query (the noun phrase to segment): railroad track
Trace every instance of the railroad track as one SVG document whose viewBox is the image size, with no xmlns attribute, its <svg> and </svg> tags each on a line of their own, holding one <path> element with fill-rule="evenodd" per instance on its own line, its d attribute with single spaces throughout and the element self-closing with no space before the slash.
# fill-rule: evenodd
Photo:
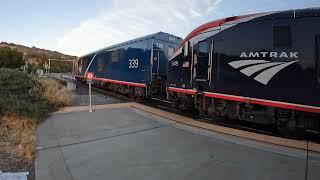
<svg viewBox="0 0 320 180">
<path fill-rule="evenodd" d="M 148 105 L 162 110 L 167 111 L 195 119 L 195 120 L 203 122 L 217 125 L 232 128 L 258 133 L 266 135 L 270 135 L 278 137 L 281 137 L 278 133 L 271 129 L 265 130 L 266 127 L 259 127 L 259 125 L 258 124 L 243 122 L 237 120 L 229 121 L 230 122 L 221 120 L 223 119 L 215 120 L 206 116 L 194 116 L 192 113 L 188 112 L 184 112 L 170 107 L 171 103 L 167 101 L 154 98 L 150 100 L 157 102 L 155 103 L 145 103 L 145 105 Z M 158 103 L 164 103 L 162 104 L 158 105 L 160 104 Z"/>
<path fill-rule="evenodd" d="M 250 122 L 243 121 L 237 120 L 230 120 L 220 119 L 216 120 L 206 116 L 195 116 L 189 112 L 185 112 L 174 109 L 169 106 L 169 102 L 167 106 L 163 105 L 158 105 L 161 100 L 155 99 L 154 98 L 151 100 L 156 100 L 156 103 L 149 103 L 145 105 L 147 105 L 155 107 L 165 111 L 173 112 L 174 113 L 195 119 L 195 120 L 220 126 L 243 130 L 250 132 L 257 133 L 265 135 L 269 135 L 277 137 L 281 137 L 281 135 L 277 132 L 275 127 L 270 125 L 268 126 L 258 124 Z M 299 137 L 294 140 L 308 141 L 307 140 L 312 142 L 319 143 L 320 143 L 320 132 L 314 131 L 310 131 L 310 130 L 306 133 L 308 137 Z"/>
</svg>

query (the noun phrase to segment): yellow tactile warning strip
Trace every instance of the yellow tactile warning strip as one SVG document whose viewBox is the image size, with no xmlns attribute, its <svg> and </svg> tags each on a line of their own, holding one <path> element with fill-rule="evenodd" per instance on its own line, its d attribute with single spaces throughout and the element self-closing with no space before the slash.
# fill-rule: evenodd
<svg viewBox="0 0 320 180">
<path fill-rule="evenodd" d="M 304 150 L 308 149 L 307 148 L 307 141 L 301 141 L 272 136 L 268 135 L 264 135 L 256 133 L 220 126 L 203 122 L 196 121 L 190 118 L 173 113 L 168 112 L 134 102 L 129 103 L 110 104 L 106 105 L 95 105 L 93 109 L 95 110 L 100 109 L 108 109 L 123 108 L 130 107 L 139 109 L 159 116 L 175 121 L 175 122 L 200 128 L 209 130 L 238 137 L 254 140 L 261 142 L 283 146 L 292 148 L 296 148 Z M 81 106 L 79 107 L 69 107 L 62 109 L 55 113 L 65 113 L 79 111 L 86 111 L 90 108 L 87 106 Z M 320 144 L 312 143 L 308 143 L 309 151 L 320 152 Z"/>
<path fill-rule="evenodd" d="M 112 109 L 119 108 L 132 107 L 132 103 L 117 103 L 115 104 L 98 105 L 94 105 L 93 108 L 92 106 L 93 110 L 106 109 Z M 63 108 L 58 111 L 53 113 L 53 114 L 60 113 L 76 112 L 83 111 L 89 111 L 89 106 L 77 106 L 75 107 L 69 107 Z"/>
</svg>

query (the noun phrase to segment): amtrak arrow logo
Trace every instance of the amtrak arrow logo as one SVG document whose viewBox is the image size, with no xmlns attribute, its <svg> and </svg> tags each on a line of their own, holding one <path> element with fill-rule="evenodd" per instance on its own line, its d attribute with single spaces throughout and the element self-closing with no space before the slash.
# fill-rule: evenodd
<svg viewBox="0 0 320 180">
<path fill-rule="evenodd" d="M 265 85 L 267 85 L 270 80 L 280 71 L 290 65 L 298 61 L 298 60 L 293 61 L 289 62 L 272 62 L 264 60 L 238 60 L 240 61 L 235 61 L 228 63 L 231 66 L 236 69 L 240 68 L 245 67 L 239 71 L 249 77 L 255 73 L 261 70 L 264 70 L 254 77 L 254 81 L 255 80 Z"/>
</svg>

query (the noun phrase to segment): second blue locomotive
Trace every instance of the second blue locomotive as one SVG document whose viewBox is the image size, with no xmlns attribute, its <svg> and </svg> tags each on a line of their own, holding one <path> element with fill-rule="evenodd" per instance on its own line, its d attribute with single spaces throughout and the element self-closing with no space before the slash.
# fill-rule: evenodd
<svg viewBox="0 0 320 180">
<path fill-rule="evenodd" d="M 95 75 L 94 80 L 95 85 L 99 85 L 123 94 L 136 97 L 166 97 L 166 88 L 165 84 L 167 78 L 166 74 L 167 64 L 170 58 L 173 54 L 177 46 L 182 43 L 182 38 L 162 32 L 159 32 L 154 34 L 149 35 L 122 43 L 114 45 L 80 57 L 77 64 L 77 73 L 76 78 L 79 80 L 84 80 L 87 72 L 94 72 Z"/>
</svg>

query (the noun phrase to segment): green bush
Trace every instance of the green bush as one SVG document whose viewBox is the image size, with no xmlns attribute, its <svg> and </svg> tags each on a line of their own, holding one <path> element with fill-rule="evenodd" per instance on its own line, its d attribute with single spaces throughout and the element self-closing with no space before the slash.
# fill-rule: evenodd
<svg viewBox="0 0 320 180">
<path fill-rule="evenodd" d="M 7 48 L 7 47 L 5 48 L 0 48 L 0 68 L 9 68 L 13 69 L 18 68 L 24 65 L 25 63 L 23 59 L 23 53 L 19 52 L 15 49 Z"/>
<path fill-rule="evenodd" d="M 73 66 L 72 62 L 68 62 L 64 61 L 66 62 L 56 61 L 51 61 L 51 68 L 50 72 L 55 73 L 65 73 L 72 72 Z"/>
<path fill-rule="evenodd" d="M 25 73 L 16 70 L 0 68 L 0 116 L 7 114 L 16 114 L 22 116 L 30 117 L 37 120 L 41 119 L 49 112 L 54 110 L 53 106 L 42 96 L 44 89 L 40 83 L 33 77 Z"/>
<path fill-rule="evenodd" d="M 27 68 L 27 72 L 30 74 L 35 74 L 38 69 L 42 69 L 38 66 L 40 65 L 34 64 L 28 64 Z"/>
</svg>

